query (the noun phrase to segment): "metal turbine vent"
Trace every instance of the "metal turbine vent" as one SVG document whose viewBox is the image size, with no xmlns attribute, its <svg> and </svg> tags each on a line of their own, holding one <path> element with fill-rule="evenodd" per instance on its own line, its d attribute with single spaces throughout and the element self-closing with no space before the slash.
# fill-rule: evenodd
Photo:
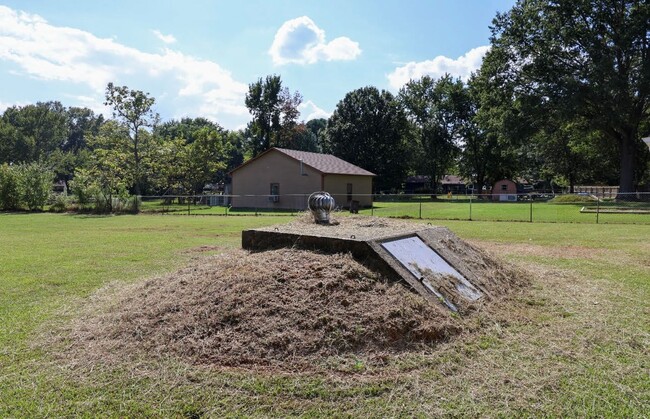
<svg viewBox="0 0 650 419">
<path fill-rule="evenodd" d="M 311 194 L 308 199 L 308 207 L 314 218 L 316 223 L 321 224 L 330 224 L 330 213 L 335 207 L 335 200 L 330 194 L 324 191 L 319 191 Z"/>
</svg>

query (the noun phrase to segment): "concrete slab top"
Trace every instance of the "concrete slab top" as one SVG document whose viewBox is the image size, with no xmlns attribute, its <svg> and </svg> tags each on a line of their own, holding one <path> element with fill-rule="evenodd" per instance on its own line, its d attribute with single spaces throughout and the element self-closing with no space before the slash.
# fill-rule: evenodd
<svg viewBox="0 0 650 419">
<path fill-rule="evenodd" d="M 349 216 L 333 217 L 339 223 L 335 225 L 324 225 L 316 224 L 310 215 L 299 218 L 287 224 L 259 228 L 255 230 L 261 231 L 319 237 L 358 241 L 379 240 L 386 238 L 410 234 L 432 227 L 430 224 L 391 219 L 390 220 L 364 216 Z"/>
</svg>

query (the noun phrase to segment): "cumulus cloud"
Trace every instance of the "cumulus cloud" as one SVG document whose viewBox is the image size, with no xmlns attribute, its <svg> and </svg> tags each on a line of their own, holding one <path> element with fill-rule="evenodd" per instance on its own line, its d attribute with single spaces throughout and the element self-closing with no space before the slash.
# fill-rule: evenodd
<svg viewBox="0 0 650 419">
<path fill-rule="evenodd" d="M 171 34 L 167 35 L 162 34 L 158 29 L 152 31 L 155 36 L 160 40 L 166 44 L 171 44 L 176 42 L 177 41 L 175 37 Z"/>
<path fill-rule="evenodd" d="M 148 89 L 155 98 L 165 97 L 165 102 L 159 101 L 161 105 L 179 110 L 183 115 L 200 115 L 214 119 L 225 125 L 238 125 L 246 121 L 241 118 L 249 113 L 244 105 L 244 98 L 248 88 L 246 84 L 236 81 L 229 72 L 214 62 L 193 57 L 167 48 L 159 53 L 148 53 L 119 43 L 112 39 L 98 37 L 88 32 L 73 28 L 53 26 L 40 16 L 14 10 L 0 5 L 0 60 L 13 62 L 21 69 L 21 73 L 37 79 L 69 83 L 90 89 L 85 101 L 90 103 L 92 98 L 102 99 L 107 83 L 125 84 L 140 90 Z"/>
<path fill-rule="evenodd" d="M 314 119 L 323 118 L 328 119 L 331 115 L 331 114 L 320 108 L 310 100 L 302 103 L 298 106 L 299 113 L 300 111 L 301 116 L 304 121 L 308 121 Z"/>
<path fill-rule="evenodd" d="M 311 64 L 321 61 L 353 60 L 362 52 L 358 43 L 346 37 L 338 37 L 327 43 L 324 30 L 320 29 L 309 17 L 303 16 L 285 22 L 278 30 L 269 51 L 274 64 L 280 65 L 292 63 L 301 64 Z"/>
<path fill-rule="evenodd" d="M 447 73 L 455 77 L 459 77 L 464 80 L 468 79 L 472 72 L 476 71 L 480 67 L 484 57 L 490 47 L 488 46 L 482 46 L 473 49 L 456 59 L 452 59 L 444 56 L 438 56 L 431 60 L 419 62 L 410 62 L 402 66 L 397 68 L 391 73 L 387 75 L 388 80 L 391 87 L 396 90 L 400 88 L 412 79 L 415 80 L 427 75 L 433 78 L 438 78 L 443 76 Z"/>
</svg>

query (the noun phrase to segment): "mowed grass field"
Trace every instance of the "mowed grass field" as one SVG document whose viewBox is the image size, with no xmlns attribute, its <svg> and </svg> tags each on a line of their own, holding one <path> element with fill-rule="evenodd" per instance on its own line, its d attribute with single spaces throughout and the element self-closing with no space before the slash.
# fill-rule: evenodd
<svg viewBox="0 0 650 419">
<path fill-rule="evenodd" d="M 432 201 L 424 196 L 421 203 L 418 199 L 386 201 L 375 201 L 372 208 L 361 209 L 360 214 L 384 217 L 402 217 L 419 219 L 438 220 L 510 221 L 529 222 L 564 223 L 645 224 L 650 226 L 650 202 L 604 202 L 598 204 L 594 201 L 571 203 L 569 198 L 566 203 L 558 203 L 538 201 L 502 202 L 494 202 L 475 199 L 471 201 L 465 197 L 449 199 L 444 198 Z M 194 205 L 180 204 L 162 205 L 160 201 L 145 201 L 141 209 L 146 213 L 164 213 L 182 215 L 253 215 L 257 213 L 293 216 L 295 211 L 274 209 L 265 197 L 260 198 L 260 208 L 232 209 L 222 206 Z M 305 205 L 301 197 L 298 206 Z M 620 210 L 624 208 L 630 212 L 624 213 Z M 585 206 L 589 211 L 580 212 Z M 298 199 L 292 196 L 286 199 Z"/>
<path fill-rule="evenodd" d="M 66 343 L 49 344 L 48 335 L 63 329 L 83 309 L 87 309 L 95 292 L 108 284 L 130 283 L 190 265 L 195 257 L 240 247 L 240 230 L 292 220 L 290 216 L 182 217 L 151 215 L 101 217 L 47 214 L 0 214 L 0 417 L 89 416 L 116 417 L 285 416 L 289 415 L 371 417 L 402 416 L 466 416 L 647 417 L 650 406 L 650 225 L 615 225 L 441 221 L 459 236 L 535 273 L 531 287 L 511 297 L 501 319 L 475 317 L 479 328 L 426 351 L 386 360 L 386 365 L 340 373 L 336 370 L 297 374 L 275 371 L 195 367 L 174 359 L 129 361 L 116 365 L 78 365 L 59 356 Z"/>
</svg>

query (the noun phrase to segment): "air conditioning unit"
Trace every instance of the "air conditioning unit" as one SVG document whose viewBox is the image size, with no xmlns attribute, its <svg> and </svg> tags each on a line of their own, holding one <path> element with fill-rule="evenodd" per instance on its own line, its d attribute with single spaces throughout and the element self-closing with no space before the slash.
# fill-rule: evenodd
<svg viewBox="0 0 650 419">
<path fill-rule="evenodd" d="M 275 203 L 279 202 L 279 195 L 272 195 L 274 196 L 269 196 L 269 201 Z"/>
</svg>

